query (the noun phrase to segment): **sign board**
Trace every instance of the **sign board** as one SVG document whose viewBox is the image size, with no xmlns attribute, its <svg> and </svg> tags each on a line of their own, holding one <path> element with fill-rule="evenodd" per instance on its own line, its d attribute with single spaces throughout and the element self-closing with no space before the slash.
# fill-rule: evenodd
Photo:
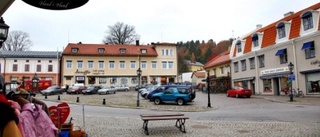
<svg viewBox="0 0 320 137">
<path fill-rule="evenodd" d="M 32 6 L 44 9 L 53 10 L 67 10 L 77 8 L 82 6 L 86 4 L 89 0 L 21 0 L 28 4 Z"/>
<path fill-rule="evenodd" d="M 295 75 L 293 74 L 289 74 L 288 77 L 288 79 L 292 81 L 293 80 L 295 80 Z"/>
</svg>

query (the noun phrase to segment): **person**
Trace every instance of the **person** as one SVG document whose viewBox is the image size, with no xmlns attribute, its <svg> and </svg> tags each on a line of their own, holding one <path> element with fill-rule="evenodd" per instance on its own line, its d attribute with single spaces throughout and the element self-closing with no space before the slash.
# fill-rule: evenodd
<svg viewBox="0 0 320 137">
<path fill-rule="evenodd" d="M 69 85 L 67 83 L 66 86 L 65 92 L 67 92 L 69 88 Z"/>
<path fill-rule="evenodd" d="M 18 126 L 19 122 L 19 118 L 18 117 L 15 113 L 15 109 L 11 107 L 11 105 L 3 94 L 0 94 L 0 111 L 1 109 L 0 118 L 0 137 L 22 137 L 22 134 Z"/>
</svg>

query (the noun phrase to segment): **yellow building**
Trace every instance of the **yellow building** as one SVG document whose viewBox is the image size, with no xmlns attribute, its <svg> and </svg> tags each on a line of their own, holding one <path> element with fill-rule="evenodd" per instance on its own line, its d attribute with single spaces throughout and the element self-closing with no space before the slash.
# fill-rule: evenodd
<svg viewBox="0 0 320 137">
<path fill-rule="evenodd" d="M 138 85 L 137 72 L 138 68 L 140 67 L 142 71 L 141 80 L 141 84 L 154 83 L 158 84 L 173 83 L 177 81 L 177 51 L 176 44 L 166 43 L 158 43 L 150 45 L 139 45 L 138 41 L 136 45 L 120 45 L 98 44 L 84 44 L 80 43 L 76 44 L 69 43 L 62 53 L 62 80 L 63 84 L 83 83 L 86 85 L 116 85 L 125 84 L 131 87 Z"/>
<path fill-rule="evenodd" d="M 187 64 L 189 70 L 193 72 L 196 71 L 203 70 L 203 66 L 204 66 L 202 63 L 194 61 L 186 60 L 185 59 L 185 63 Z"/>
</svg>

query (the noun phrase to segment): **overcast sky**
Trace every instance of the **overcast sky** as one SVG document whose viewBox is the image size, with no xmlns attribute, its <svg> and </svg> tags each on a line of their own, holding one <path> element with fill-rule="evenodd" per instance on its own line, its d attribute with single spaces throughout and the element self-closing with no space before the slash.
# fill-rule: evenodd
<svg viewBox="0 0 320 137">
<path fill-rule="evenodd" d="M 111 0 L 91 0 L 83 6 L 75 9 L 58 11 L 41 9 L 29 5 L 20 0 L 16 0 L 3 15 L 4 20 L 10 27 L 10 31 L 22 31 L 28 33 L 33 43 L 31 50 L 38 51 L 61 51 L 69 43 L 78 43 L 76 42 L 100 44 L 106 33 L 108 26 L 112 26 L 117 22 L 122 22 L 129 25 L 135 26 L 137 33 L 141 36 L 140 41 L 141 44 L 148 44 L 152 42 L 166 42 L 175 43 L 180 41 L 203 40 L 207 42 L 210 38 L 217 42 L 228 39 L 232 37 L 238 37 L 246 34 L 255 29 L 257 24 L 261 24 L 265 26 L 282 18 L 284 13 L 291 11 L 297 12 L 312 5 L 316 4 L 319 0 L 195 0 Z"/>
</svg>

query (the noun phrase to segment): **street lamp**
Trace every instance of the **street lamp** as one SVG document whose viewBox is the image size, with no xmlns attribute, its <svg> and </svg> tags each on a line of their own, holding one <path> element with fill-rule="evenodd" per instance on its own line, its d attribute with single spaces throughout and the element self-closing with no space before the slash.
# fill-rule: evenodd
<svg viewBox="0 0 320 137">
<path fill-rule="evenodd" d="M 291 89 L 290 96 L 290 102 L 294 101 L 293 100 L 293 94 L 292 83 L 293 77 L 292 79 L 293 76 L 293 72 L 294 66 L 291 61 L 288 65 L 288 66 L 290 73 L 291 78 L 289 78 L 290 82 Z"/>
<path fill-rule="evenodd" d="M 5 24 L 4 19 L 3 21 L 3 17 L 1 17 L 0 20 L 0 48 L 2 48 L 2 44 L 4 43 L 8 36 L 9 26 Z"/>
<path fill-rule="evenodd" d="M 211 108 L 210 97 L 210 86 L 209 85 L 210 81 L 209 74 L 209 69 L 207 72 L 207 81 L 206 79 L 207 83 L 207 87 L 208 101 L 208 106 L 207 107 Z"/>
<path fill-rule="evenodd" d="M 138 90 L 140 87 L 140 79 L 142 72 L 140 68 L 140 66 L 137 71 L 138 81 Z M 139 89 L 137 92 L 137 106 L 138 108 L 140 103 L 139 100 Z"/>
</svg>

